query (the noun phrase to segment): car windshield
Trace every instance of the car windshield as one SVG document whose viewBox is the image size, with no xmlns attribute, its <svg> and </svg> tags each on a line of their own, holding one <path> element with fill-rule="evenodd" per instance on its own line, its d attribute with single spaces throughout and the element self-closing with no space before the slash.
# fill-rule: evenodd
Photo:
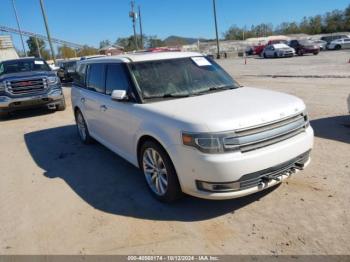
<svg viewBox="0 0 350 262">
<path fill-rule="evenodd" d="M 51 71 L 50 67 L 42 60 L 13 60 L 9 61 L 4 61 L 0 63 L 0 75 L 6 74 L 23 72 L 34 71 Z"/>
<path fill-rule="evenodd" d="M 215 91 L 236 88 L 240 86 L 216 63 L 208 58 L 202 57 L 190 57 L 177 59 L 152 61 L 132 63 L 131 70 L 135 78 L 144 99 L 174 97 L 180 97 L 203 94 Z"/>
</svg>

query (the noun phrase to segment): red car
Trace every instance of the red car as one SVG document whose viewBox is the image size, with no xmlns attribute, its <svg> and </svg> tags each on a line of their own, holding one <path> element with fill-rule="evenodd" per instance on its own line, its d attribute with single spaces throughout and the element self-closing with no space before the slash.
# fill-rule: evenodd
<svg viewBox="0 0 350 262">
<path fill-rule="evenodd" d="M 260 44 L 256 46 L 253 46 L 253 53 L 257 55 L 261 55 L 261 54 L 266 46 L 273 44 L 283 43 L 285 44 L 289 43 L 285 40 L 281 39 L 276 39 L 274 40 L 269 40 L 267 44 Z"/>
</svg>

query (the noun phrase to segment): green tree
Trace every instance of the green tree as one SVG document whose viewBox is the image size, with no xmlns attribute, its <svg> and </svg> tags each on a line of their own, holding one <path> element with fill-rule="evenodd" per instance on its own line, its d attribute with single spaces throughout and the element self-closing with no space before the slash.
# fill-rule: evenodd
<svg viewBox="0 0 350 262">
<path fill-rule="evenodd" d="M 94 48 L 95 47 L 90 47 L 86 45 L 84 45 L 82 49 L 78 50 L 77 55 L 79 57 L 93 55 L 97 55 L 98 53 L 98 49 Z"/>
<path fill-rule="evenodd" d="M 75 50 L 69 47 L 64 45 L 65 46 L 60 47 L 58 50 L 58 56 L 62 58 L 71 58 L 76 56 L 76 52 L 74 51 Z"/>
<path fill-rule="evenodd" d="M 35 39 L 37 38 L 31 36 L 31 37 L 28 38 L 27 43 L 29 50 L 28 56 L 40 57 L 39 56 L 39 49 L 40 51 L 41 57 L 46 60 L 49 60 L 51 57 L 49 51 L 45 49 L 45 41 L 39 38 Z"/>
<path fill-rule="evenodd" d="M 147 41 L 147 47 L 152 48 L 161 47 L 165 46 L 165 42 L 157 37 L 158 36 L 150 36 L 145 39 L 147 39 L 146 43 Z"/>
<path fill-rule="evenodd" d="M 100 49 L 105 47 L 111 45 L 111 44 L 110 40 L 102 40 L 101 42 L 100 40 L 99 47 Z"/>
<path fill-rule="evenodd" d="M 137 49 L 135 44 L 134 37 L 135 36 L 128 36 L 130 37 L 118 38 L 115 43 L 115 44 L 123 47 L 125 51 L 132 51 Z"/>
<path fill-rule="evenodd" d="M 310 17 L 309 20 L 309 28 L 308 33 L 311 34 L 320 34 L 322 31 L 322 19 L 321 15 L 316 15 L 318 16 Z"/>
<path fill-rule="evenodd" d="M 349 6 L 345 9 L 344 14 L 344 28 L 345 30 L 343 31 L 350 31 L 350 3 Z"/>
</svg>

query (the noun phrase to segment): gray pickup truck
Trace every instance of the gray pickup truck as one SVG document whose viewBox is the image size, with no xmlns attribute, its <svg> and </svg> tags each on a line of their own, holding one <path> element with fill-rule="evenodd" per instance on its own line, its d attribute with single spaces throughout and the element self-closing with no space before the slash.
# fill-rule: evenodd
<svg viewBox="0 0 350 262">
<path fill-rule="evenodd" d="M 52 110 L 65 110 L 66 106 L 61 84 L 59 79 L 55 73 L 44 60 L 36 58 L 22 58 L 13 60 L 0 61 L 0 117 L 3 116 L 8 115 L 8 113 L 16 110 L 37 107 L 45 107 Z"/>
</svg>

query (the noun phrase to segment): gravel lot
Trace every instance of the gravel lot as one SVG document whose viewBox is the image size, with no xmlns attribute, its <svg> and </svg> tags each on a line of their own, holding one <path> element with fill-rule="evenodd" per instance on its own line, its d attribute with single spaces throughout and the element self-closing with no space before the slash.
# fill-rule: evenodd
<svg viewBox="0 0 350 262">
<path fill-rule="evenodd" d="M 296 95 L 304 99 L 309 111 L 316 136 L 311 165 L 305 170 L 281 185 L 264 192 L 238 199 L 226 201 L 209 201 L 188 197 L 172 205 L 161 204 L 151 197 L 141 174 L 137 169 L 99 144 L 85 146 L 80 143 L 74 126 L 73 115 L 70 107 L 66 111 L 54 113 L 38 110 L 15 114 L 10 120 L 0 121 L 0 254 L 350 254 L 350 190 L 350 118 L 346 106 L 346 99 L 350 92 L 350 52 L 323 52 L 318 56 L 308 56 L 283 59 L 263 59 L 249 58 L 247 66 L 242 59 L 219 61 L 243 85 L 276 90 Z M 65 90 L 67 102 L 70 106 L 70 90 L 68 86 Z"/>
</svg>

